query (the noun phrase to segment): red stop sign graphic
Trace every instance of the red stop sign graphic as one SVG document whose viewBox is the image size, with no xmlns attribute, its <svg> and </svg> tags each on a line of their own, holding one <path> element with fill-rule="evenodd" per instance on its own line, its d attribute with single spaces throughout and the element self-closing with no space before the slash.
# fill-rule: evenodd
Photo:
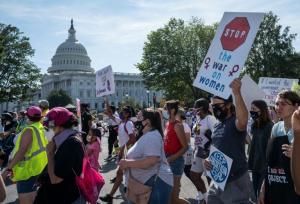
<svg viewBox="0 0 300 204">
<path fill-rule="evenodd" d="M 249 32 L 250 28 L 250 26 L 246 17 L 237 17 L 235 18 L 225 26 L 224 30 L 221 37 L 221 43 L 224 50 L 233 51 L 243 44 L 245 41 Z"/>
</svg>

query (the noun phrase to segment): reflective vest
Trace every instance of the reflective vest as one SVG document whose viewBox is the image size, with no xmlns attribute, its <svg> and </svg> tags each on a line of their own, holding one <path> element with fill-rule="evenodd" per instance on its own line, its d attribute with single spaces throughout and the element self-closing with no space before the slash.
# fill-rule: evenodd
<svg viewBox="0 0 300 204">
<path fill-rule="evenodd" d="M 12 180 L 15 181 L 22 181 L 38 175 L 43 171 L 48 162 L 46 151 L 47 140 L 44 133 L 44 128 L 40 122 L 36 122 L 30 125 L 29 125 L 24 129 L 22 131 L 17 139 L 15 147 L 12 153 L 13 157 L 15 156 L 15 155 L 18 151 L 20 147 L 20 143 L 25 131 L 28 129 L 30 129 L 32 133 L 32 142 L 29 148 L 25 154 L 24 159 L 20 161 L 12 168 L 13 172 L 13 175 Z"/>
</svg>

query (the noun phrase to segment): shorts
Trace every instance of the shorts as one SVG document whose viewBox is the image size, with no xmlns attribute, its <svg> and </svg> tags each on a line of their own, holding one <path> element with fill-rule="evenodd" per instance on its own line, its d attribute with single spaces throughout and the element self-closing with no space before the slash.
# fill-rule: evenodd
<svg viewBox="0 0 300 204">
<path fill-rule="evenodd" d="M 17 190 L 18 194 L 25 193 L 30 193 L 36 191 L 37 191 L 37 187 L 36 183 L 37 179 L 37 176 L 34 176 L 26 180 L 22 181 L 17 181 L 16 186 L 17 186 Z"/>
<path fill-rule="evenodd" d="M 194 157 L 192 163 L 191 171 L 197 173 L 203 173 L 205 171 L 204 166 L 204 159 L 201 158 L 196 156 L 196 154 L 194 154 Z"/>
<path fill-rule="evenodd" d="M 171 170 L 174 176 L 182 176 L 182 175 L 184 171 L 184 160 L 183 156 L 178 157 L 176 160 L 175 160 L 169 163 Z"/>
<path fill-rule="evenodd" d="M 159 177 L 158 176 L 155 182 L 154 182 L 156 175 L 154 175 L 144 184 L 152 187 L 152 191 L 150 197 L 149 204 L 160 204 L 169 203 L 171 196 L 172 188 L 174 188 L 165 182 Z"/>
</svg>

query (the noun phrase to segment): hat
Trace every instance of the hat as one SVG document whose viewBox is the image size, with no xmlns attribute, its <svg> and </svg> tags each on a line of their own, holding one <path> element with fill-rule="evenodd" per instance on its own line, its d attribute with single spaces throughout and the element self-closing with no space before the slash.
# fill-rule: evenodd
<svg viewBox="0 0 300 204">
<path fill-rule="evenodd" d="M 223 100 L 225 103 L 232 103 L 233 101 L 232 95 L 229 96 L 228 99 L 225 99 L 216 95 L 212 96 L 212 98 Z"/>
<path fill-rule="evenodd" d="M 40 100 L 39 102 L 39 106 L 43 108 L 49 108 L 49 102 L 46 100 Z"/>
<path fill-rule="evenodd" d="M 42 112 L 40 108 L 36 106 L 32 106 L 27 109 L 26 114 L 28 117 L 35 118 L 42 118 Z"/>
<path fill-rule="evenodd" d="M 57 107 L 50 110 L 45 117 L 44 124 L 47 128 L 49 126 L 49 122 L 52 121 L 53 121 L 54 125 L 57 126 L 61 126 L 65 125 L 68 121 L 73 119 L 74 114 L 65 108 L 61 107 Z"/>
</svg>

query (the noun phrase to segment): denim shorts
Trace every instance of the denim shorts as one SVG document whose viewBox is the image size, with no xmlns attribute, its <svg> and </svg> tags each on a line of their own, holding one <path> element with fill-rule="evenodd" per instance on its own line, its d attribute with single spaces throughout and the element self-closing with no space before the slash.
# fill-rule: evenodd
<svg viewBox="0 0 300 204">
<path fill-rule="evenodd" d="M 26 180 L 22 181 L 18 181 L 16 184 L 17 188 L 17 192 L 20 194 L 21 193 L 30 193 L 36 191 L 37 189 L 36 180 L 37 182 L 37 176 L 33 176 L 35 177 L 32 177 Z"/>
<path fill-rule="evenodd" d="M 150 197 L 149 204 L 165 204 L 169 203 L 171 196 L 172 186 L 171 186 L 165 182 L 159 177 L 158 176 L 155 182 L 154 182 L 156 175 L 153 175 L 145 184 L 145 185 L 150 186 L 152 186 L 152 191 Z"/>
<path fill-rule="evenodd" d="M 175 160 L 169 163 L 171 170 L 174 176 L 182 176 L 184 171 L 184 160 L 183 156 L 178 157 L 176 160 Z"/>
</svg>

